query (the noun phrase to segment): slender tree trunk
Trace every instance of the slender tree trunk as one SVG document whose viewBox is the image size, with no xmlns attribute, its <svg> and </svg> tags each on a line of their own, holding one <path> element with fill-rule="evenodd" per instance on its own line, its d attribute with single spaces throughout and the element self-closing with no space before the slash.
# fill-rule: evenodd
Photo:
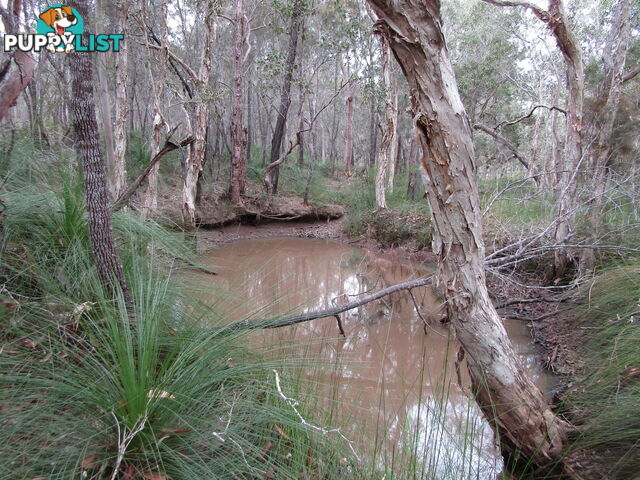
<svg viewBox="0 0 640 480">
<path fill-rule="evenodd" d="M 397 149 L 398 145 L 397 140 L 398 136 L 397 129 L 398 112 L 397 103 L 398 99 L 397 88 L 392 84 L 390 79 L 390 90 L 388 94 L 392 97 L 390 98 L 391 104 L 391 109 L 390 113 L 392 117 L 392 138 L 389 150 L 388 162 L 387 189 L 389 193 L 393 193 L 395 178 L 395 174 L 397 169 L 397 165 L 396 161 L 397 157 Z M 389 120 L 387 120 L 387 125 L 389 125 Z"/>
<path fill-rule="evenodd" d="M 169 0 L 163 0 L 159 10 L 161 26 L 161 49 L 159 54 L 158 69 L 157 75 L 152 80 L 154 95 L 153 120 L 151 146 L 151 159 L 161 150 L 163 144 L 162 131 L 166 126 L 162 107 L 165 88 L 168 59 L 168 27 L 167 22 L 168 4 Z M 157 209 L 158 189 L 159 164 L 156 164 L 149 174 L 144 206 L 143 213 L 145 215 Z"/>
<path fill-rule="evenodd" d="M 613 24 L 603 51 L 603 60 L 605 77 L 599 88 L 596 104 L 594 108 L 590 130 L 595 138 L 591 154 L 591 162 L 593 170 L 593 194 L 595 198 L 587 216 L 591 227 L 591 235 L 594 243 L 601 232 L 604 198 L 607 182 L 607 166 L 613 150 L 610 140 L 613 132 L 614 123 L 622 91 L 625 64 L 630 35 L 631 0 L 618 0 Z M 595 250 L 588 249 L 583 252 L 581 262 L 583 268 L 592 268 L 595 264 Z"/>
<path fill-rule="evenodd" d="M 105 71 L 106 67 L 107 57 L 103 55 L 96 59 L 96 70 L 98 79 L 99 97 L 99 102 L 98 102 L 100 118 L 104 135 L 104 141 L 106 162 L 108 175 L 108 191 L 112 199 L 116 199 L 115 182 L 115 163 L 114 140 L 111 105 L 110 100 L 111 97 Z M 100 4 L 102 2 L 97 2 L 96 5 L 99 12 L 102 8 Z"/>
<path fill-rule="evenodd" d="M 354 165 L 353 150 L 353 125 L 354 105 L 353 107 L 354 99 L 353 84 L 349 78 L 349 66 L 342 63 L 344 81 L 349 83 L 347 91 L 347 97 L 345 102 L 346 108 L 345 146 L 343 159 L 344 171 L 345 174 L 350 175 Z"/>
<path fill-rule="evenodd" d="M 127 90 L 128 90 L 128 49 L 127 33 L 120 43 L 120 50 L 115 56 L 115 106 L 114 137 L 114 156 L 113 189 L 117 199 L 127 186 L 126 153 L 127 149 L 128 133 L 127 129 L 128 125 L 129 109 Z M 115 21 L 115 32 L 126 32 L 129 6 L 129 1 L 123 1 L 116 4 Z"/>
<path fill-rule="evenodd" d="M 372 99 L 370 109 L 369 137 L 369 158 L 368 167 L 373 169 L 376 165 L 376 160 L 378 151 L 377 144 L 377 118 L 376 107 L 374 99 Z"/>
<path fill-rule="evenodd" d="M 92 66 L 93 53 L 74 52 L 70 57 L 72 81 L 72 103 L 73 127 L 75 134 L 75 148 L 78 158 L 82 161 L 84 176 L 84 184 L 89 225 L 90 239 L 98 273 L 104 285 L 115 294 L 118 288 L 123 292 L 126 302 L 131 305 L 131 299 L 117 252 L 111 222 L 110 202 L 108 197 L 105 166 L 100 150 L 98 125 L 96 120 L 94 91 L 94 78 Z M 88 8 L 86 0 L 79 0 L 73 4 L 85 21 L 84 44 L 88 44 Z"/>
<path fill-rule="evenodd" d="M 206 149 L 206 131 L 209 112 L 208 101 L 204 96 L 212 68 L 212 59 L 215 40 L 215 20 L 216 14 L 214 2 L 208 1 L 204 19 L 205 27 L 205 35 L 203 41 L 203 48 L 198 76 L 196 84 L 196 88 L 200 97 L 196 102 L 194 120 L 194 134 L 195 140 L 190 146 L 190 151 L 185 170 L 182 200 L 183 221 L 187 227 L 192 228 L 196 227 L 196 203 L 197 183 L 204 161 Z"/>
<path fill-rule="evenodd" d="M 241 196 L 245 191 L 246 177 L 247 149 L 248 135 L 243 119 L 244 91 L 243 79 L 244 75 L 245 45 L 247 37 L 247 21 L 243 8 L 243 0 L 236 0 L 236 8 L 234 26 L 234 78 L 232 90 L 233 100 L 231 115 L 231 145 L 232 143 L 230 182 L 230 193 L 231 201 L 238 206 L 241 202 Z"/>
<path fill-rule="evenodd" d="M 285 135 L 285 130 L 288 112 L 291 102 L 291 86 L 296 57 L 298 40 L 302 24 L 305 3 L 304 0 L 294 0 L 293 8 L 291 18 L 290 31 L 286 64 L 280 98 L 280 103 L 277 113 L 277 117 L 276 126 L 273 134 L 271 148 L 269 164 L 278 160 Z M 273 193 L 276 194 L 278 188 L 279 168 L 275 167 L 271 173 L 271 183 L 273 186 Z"/>
<path fill-rule="evenodd" d="M 383 83 L 385 90 L 385 122 L 378 160 L 375 184 L 376 206 L 377 209 L 386 209 L 386 189 L 387 177 L 393 151 L 392 146 L 395 142 L 397 111 L 395 107 L 392 93 L 389 62 L 390 58 L 390 47 L 386 35 L 379 35 L 381 51 L 381 65 L 383 77 Z"/>
<path fill-rule="evenodd" d="M 11 107 L 15 106 L 19 96 L 29 85 L 33 78 L 36 65 L 36 61 L 32 54 L 27 52 L 15 51 L 12 58 L 16 68 L 11 68 L 11 56 L 6 61 L 7 63 L 2 64 L 0 79 L 0 123 L 4 119 Z M 9 0 L 6 11 L 0 4 L 5 34 L 15 34 L 19 33 L 20 9 L 20 1 L 13 2 Z"/>
<path fill-rule="evenodd" d="M 549 0 L 548 12 L 528 2 L 504 2 L 500 0 L 482 0 L 488 3 L 499 6 L 519 6 L 528 9 L 550 29 L 563 56 L 566 72 L 567 104 L 567 121 L 565 142 L 564 163 L 560 175 L 557 192 L 556 214 L 558 218 L 554 233 L 554 239 L 557 244 L 564 244 L 575 234 L 575 223 L 578 200 L 578 171 L 583 163 L 582 139 L 585 78 L 581 48 L 565 17 L 562 0 Z M 568 251 L 564 248 L 557 248 L 555 252 L 553 271 L 549 274 L 549 281 L 563 278 L 571 261 Z"/>
<path fill-rule="evenodd" d="M 411 95 L 411 112 L 424 155 L 421 161 L 429 180 L 427 184 L 427 195 L 433 218 L 433 248 L 438 257 L 438 286 L 444 295 L 449 319 L 464 350 L 476 400 L 499 437 L 504 451 L 517 452 L 526 460 L 543 467 L 559 456 L 565 440 L 566 425 L 552 413 L 539 390 L 525 374 L 486 289 L 481 213 L 476 178 L 475 154 L 470 125 L 458 93 L 456 82 L 441 28 L 440 2 L 436 0 L 407 0 L 399 4 L 391 0 L 368 0 L 380 21 L 375 26 L 387 38 L 408 82 Z"/>
</svg>

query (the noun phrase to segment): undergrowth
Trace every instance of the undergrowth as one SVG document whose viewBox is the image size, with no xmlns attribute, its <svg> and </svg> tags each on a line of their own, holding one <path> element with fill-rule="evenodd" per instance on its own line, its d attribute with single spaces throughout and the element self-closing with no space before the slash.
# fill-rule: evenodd
<svg viewBox="0 0 640 480">
<path fill-rule="evenodd" d="M 207 307 L 194 301 L 172 274 L 180 264 L 189 264 L 188 251 L 178 240 L 154 224 L 123 213 L 113 219 L 128 283 L 135 301 L 129 309 L 121 296 L 115 300 L 104 294 L 90 253 L 81 187 L 68 180 L 60 189 L 23 188 L 7 195 L 1 270 L 3 284 L 0 300 L 6 321 L 1 331 L 2 351 L 0 358 L 0 423 L 3 433 L 0 443 L 0 478 L 112 478 L 194 479 L 199 478 L 262 478 L 341 477 L 356 469 L 341 452 L 303 425 L 275 389 L 274 368 L 282 368 L 283 383 L 287 378 L 285 363 L 266 361 L 239 346 L 239 334 L 223 334 L 222 323 Z"/>
<path fill-rule="evenodd" d="M 575 314 L 574 327 L 582 339 L 583 346 L 580 353 L 586 362 L 584 371 L 573 388 L 569 390 L 565 398 L 567 407 L 571 409 L 580 425 L 581 434 L 572 448 L 594 450 L 598 461 L 602 463 L 612 479 L 628 479 L 640 472 L 640 395 L 640 340 L 640 262 L 637 258 L 635 262 L 610 268 L 583 287 L 584 306 Z"/>
</svg>

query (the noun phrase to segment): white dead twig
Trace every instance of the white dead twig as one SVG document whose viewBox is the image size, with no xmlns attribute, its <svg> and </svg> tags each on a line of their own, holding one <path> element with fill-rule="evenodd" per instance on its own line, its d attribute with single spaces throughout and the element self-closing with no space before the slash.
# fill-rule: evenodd
<svg viewBox="0 0 640 480">
<path fill-rule="evenodd" d="M 146 414 L 138 419 L 138 420 L 130 430 L 126 426 L 121 429 L 119 420 L 115 414 L 111 411 L 111 415 L 114 417 L 116 424 L 118 439 L 118 452 L 116 462 L 111 479 L 111 480 L 115 480 L 118 474 L 120 466 L 129 444 L 144 428 L 147 421 L 147 417 Z"/>
<path fill-rule="evenodd" d="M 292 398 L 287 397 L 283 392 L 281 387 L 279 374 L 277 370 L 273 369 L 275 376 L 276 387 L 279 395 L 290 407 L 295 413 L 303 426 L 319 432 L 325 435 L 335 433 L 346 442 L 355 458 L 360 462 L 360 458 L 357 454 L 353 446 L 352 441 L 347 438 L 340 430 L 339 428 L 333 429 L 326 429 L 312 424 L 306 421 L 304 417 L 300 413 L 296 407 L 300 404 L 298 401 Z"/>
</svg>

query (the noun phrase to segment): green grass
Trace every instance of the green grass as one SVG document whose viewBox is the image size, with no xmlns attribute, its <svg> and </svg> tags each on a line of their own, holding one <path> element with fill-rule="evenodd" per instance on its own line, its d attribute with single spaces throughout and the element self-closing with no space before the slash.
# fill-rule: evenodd
<svg viewBox="0 0 640 480">
<path fill-rule="evenodd" d="M 586 361 L 585 371 L 566 397 L 567 406 L 574 412 L 580 425 L 581 434 L 572 449 L 592 449 L 613 480 L 631 478 L 640 471 L 640 372 L 640 290 L 640 264 L 636 258 L 636 262 L 610 268 L 583 287 L 583 307 L 575 314 L 574 327 L 584 343 L 580 353 Z"/>
<path fill-rule="evenodd" d="M 338 479 L 351 462 L 341 463 L 334 445 L 302 425 L 290 407 L 277 395 L 272 368 L 279 368 L 288 383 L 287 362 L 267 361 L 241 347 L 239 335 L 221 335 L 221 320 L 209 308 L 194 301 L 171 274 L 188 250 L 158 226 L 121 213 L 113 221 L 134 303 L 131 315 L 121 299 L 105 297 L 90 254 L 80 187 L 66 182 L 61 191 L 28 189 L 8 194 L 2 274 L 5 281 L 0 300 L 7 320 L 1 332 L 3 353 L 0 357 L 0 424 L 4 433 L 0 445 L 0 478 L 118 478 L 130 471 L 140 475 L 158 473 L 173 479 L 219 478 L 254 478 L 269 474 L 277 478 L 299 478 L 312 472 Z M 287 439 L 274 428 L 274 424 L 291 433 Z"/>
</svg>

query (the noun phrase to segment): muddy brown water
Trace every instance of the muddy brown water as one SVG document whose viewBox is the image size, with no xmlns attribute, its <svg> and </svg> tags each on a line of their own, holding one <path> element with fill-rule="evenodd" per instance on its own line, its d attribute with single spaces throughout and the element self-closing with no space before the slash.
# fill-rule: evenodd
<svg viewBox="0 0 640 480">
<path fill-rule="evenodd" d="M 315 360 L 313 366 L 304 367 L 305 391 L 316 408 L 316 421 L 327 427 L 340 427 L 357 452 L 374 457 L 377 465 L 397 468 L 409 463 L 423 478 L 426 471 L 441 478 L 493 478 L 501 469 L 501 461 L 490 429 L 468 394 L 469 382 L 464 365 L 456 368 L 457 344 L 450 338 L 448 328 L 439 324 L 442 309 L 441 302 L 430 288 L 414 289 L 415 303 L 407 292 L 402 292 L 342 314 L 345 337 L 340 336 L 335 319 L 331 317 L 284 328 L 253 333 L 251 341 L 253 348 L 277 351 L 278 355 Z M 262 318 L 324 309 L 353 299 L 359 295 L 429 273 L 433 266 L 412 263 L 331 241 L 295 238 L 264 238 L 238 241 L 204 253 L 200 261 L 218 272 L 215 277 L 194 273 L 193 278 L 210 293 L 204 295 L 226 319 Z M 540 355 L 525 324 L 519 321 L 505 321 L 505 325 L 527 372 L 543 391 L 549 391 L 554 379 L 540 367 Z"/>
</svg>

